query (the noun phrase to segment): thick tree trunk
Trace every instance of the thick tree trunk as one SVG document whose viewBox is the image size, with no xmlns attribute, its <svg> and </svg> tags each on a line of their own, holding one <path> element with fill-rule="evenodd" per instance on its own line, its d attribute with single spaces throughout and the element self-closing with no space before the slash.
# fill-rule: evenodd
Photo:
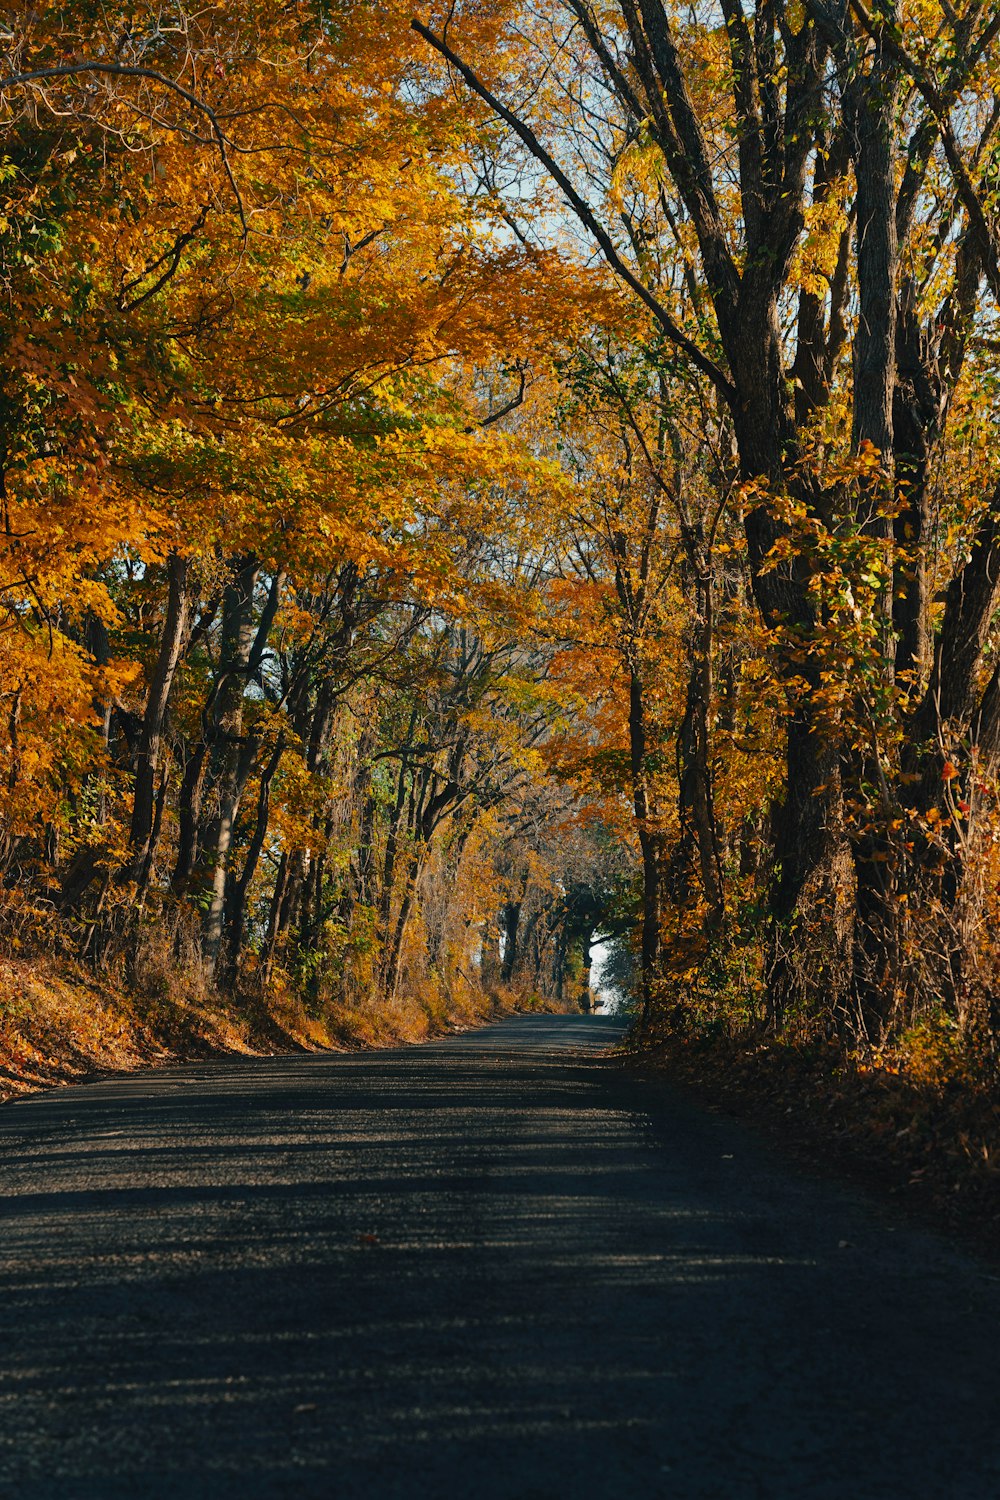
<svg viewBox="0 0 1000 1500">
<path fill-rule="evenodd" d="M 267 926 L 264 939 L 263 950 L 265 980 L 270 978 L 276 944 L 279 934 L 279 921 L 289 870 L 289 855 L 285 850 L 280 856 L 270 899 Z"/>
<path fill-rule="evenodd" d="M 418 720 L 418 709 L 414 707 L 410 715 L 405 739 L 401 747 L 400 762 L 394 800 L 389 816 L 377 908 L 378 916 L 378 930 L 383 942 L 387 941 L 395 888 L 396 866 L 408 795 L 411 791 L 409 771 L 409 757 Z"/>
<path fill-rule="evenodd" d="M 588 927 L 578 933 L 578 939 L 580 958 L 580 980 L 578 998 L 578 1004 L 582 1012 L 588 1014 L 593 1013 L 593 996 L 591 988 L 591 961 L 593 941 L 593 930 Z"/>
<path fill-rule="evenodd" d="M 406 805 L 407 792 L 408 762 L 404 753 L 400 766 L 395 800 L 389 816 L 378 906 L 378 921 L 379 931 L 384 941 L 388 936 L 396 879 L 396 867 Z"/>
<path fill-rule="evenodd" d="M 880 452 L 887 473 L 891 468 L 893 448 L 893 401 L 895 377 L 897 241 L 895 163 L 895 114 L 899 83 L 899 68 L 886 57 L 880 45 L 870 72 L 862 75 L 857 71 L 844 91 L 843 106 L 850 137 L 857 187 L 856 222 L 859 313 L 854 345 L 853 408 L 853 436 L 856 449 L 869 442 Z M 873 494 L 871 513 L 862 517 L 876 535 L 889 537 L 887 496 Z"/>
<path fill-rule="evenodd" d="M 853 443 L 859 453 L 866 444 L 878 450 L 880 461 L 877 471 L 860 485 L 858 520 L 866 532 L 888 546 L 894 535 L 894 430 L 897 328 L 896 291 L 898 257 L 895 164 L 896 105 L 899 88 L 898 68 L 878 45 L 870 72 L 862 74 L 856 65 L 842 97 L 857 181 L 857 261 L 859 317 L 854 343 L 853 406 Z M 898 919 L 895 902 L 894 863 L 886 826 L 892 811 L 884 797 L 881 805 L 869 808 L 866 822 L 853 841 L 856 887 L 852 979 L 858 1023 L 872 1043 L 879 1042 L 893 1003 Z M 876 605 L 884 677 L 890 685 L 894 677 L 896 649 L 892 634 L 893 617 L 898 611 L 891 580 L 880 590 Z M 845 770 L 857 786 L 879 786 L 883 774 L 877 760 L 883 747 L 876 743 L 868 754 L 846 751 Z"/>
<path fill-rule="evenodd" d="M 783 536 L 783 529 L 766 501 L 746 513 L 745 524 L 754 597 L 766 625 L 783 633 L 778 652 L 778 670 L 794 680 L 794 695 L 786 730 L 784 796 L 776 817 L 767 1008 L 771 1024 L 777 1026 L 799 988 L 806 956 L 795 928 L 796 915 L 807 892 L 818 885 L 831 864 L 835 835 L 832 792 L 838 773 L 837 747 L 816 721 L 814 701 L 822 686 L 819 667 L 810 656 L 795 661 L 789 648 L 808 644 L 817 623 L 805 567 L 797 557 L 773 567 L 768 555 Z M 824 500 L 791 474 L 797 448 L 785 391 L 776 301 L 759 298 L 749 304 L 746 324 L 734 340 L 734 357 L 739 361 L 741 402 L 733 414 L 742 476 L 749 481 L 764 477 L 782 493 L 798 487 L 799 497 L 813 513 Z"/>
<path fill-rule="evenodd" d="M 563 1005 L 565 997 L 565 970 L 567 951 L 567 936 L 565 924 L 563 921 L 559 926 L 556 937 L 553 959 L 554 992 L 557 1004 Z M 645 1019 L 647 1015 L 645 994 L 643 994 L 643 1014 Z"/>
</svg>

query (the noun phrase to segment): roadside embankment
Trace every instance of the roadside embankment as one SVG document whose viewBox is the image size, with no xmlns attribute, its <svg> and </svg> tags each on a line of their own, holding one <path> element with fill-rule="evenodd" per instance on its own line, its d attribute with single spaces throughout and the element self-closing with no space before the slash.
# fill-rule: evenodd
<svg viewBox="0 0 1000 1500">
<path fill-rule="evenodd" d="M 485 992 L 470 985 L 448 1001 L 412 992 L 388 1000 L 369 997 L 349 1003 L 328 1003 L 316 1012 L 279 982 L 264 990 L 225 997 L 194 981 L 186 986 L 178 975 L 174 982 L 136 992 L 71 960 L 2 958 L 0 962 L 0 1102 L 41 1089 L 104 1074 L 214 1056 L 277 1054 L 281 1052 L 372 1049 L 413 1042 L 478 1025 L 498 1016 L 534 1006 L 512 991 Z"/>
</svg>

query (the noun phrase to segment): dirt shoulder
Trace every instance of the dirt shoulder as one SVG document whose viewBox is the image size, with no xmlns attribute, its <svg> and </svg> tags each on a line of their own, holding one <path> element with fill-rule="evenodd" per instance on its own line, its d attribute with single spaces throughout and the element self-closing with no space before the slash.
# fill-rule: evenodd
<svg viewBox="0 0 1000 1500">
<path fill-rule="evenodd" d="M 1000 1098 L 961 1079 L 921 1080 L 886 1067 L 867 1070 L 845 1059 L 835 1043 L 802 1045 L 738 1043 L 731 1040 L 671 1034 L 631 1045 L 625 1066 L 645 1074 L 666 1076 L 700 1098 L 757 1127 L 806 1166 L 850 1179 L 888 1198 L 906 1214 L 962 1240 L 990 1256 L 1000 1258 Z"/>
</svg>

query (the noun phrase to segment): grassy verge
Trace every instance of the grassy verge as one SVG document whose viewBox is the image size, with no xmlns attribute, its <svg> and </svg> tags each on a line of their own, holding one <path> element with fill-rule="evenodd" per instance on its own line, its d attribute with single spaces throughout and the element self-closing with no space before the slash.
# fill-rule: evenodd
<svg viewBox="0 0 1000 1500">
<path fill-rule="evenodd" d="M 995 1090 L 959 1067 L 926 1066 L 919 1054 L 900 1055 L 868 1065 L 845 1057 L 835 1042 L 765 1043 L 702 1034 L 665 1032 L 634 1043 L 633 1066 L 679 1080 L 699 1096 L 758 1126 L 808 1166 L 837 1172 L 891 1197 L 909 1213 L 994 1255 L 1000 1255 L 1000 1101 Z"/>
<path fill-rule="evenodd" d="M 244 994 L 228 1000 L 177 974 L 171 982 L 134 992 L 77 964 L 49 959 L 0 959 L 0 1102 L 50 1086 L 171 1062 L 234 1055 L 267 1055 L 283 1052 L 375 1048 L 422 1040 L 480 1024 L 525 1006 L 525 998 L 509 992 L 487 994 L 470 986 L 449 1006 L 414 993 L 388 1003 L 371 1000 L 326 1005 L 317 1015 L 279 983 L 265 993 Z"/>
</svg>

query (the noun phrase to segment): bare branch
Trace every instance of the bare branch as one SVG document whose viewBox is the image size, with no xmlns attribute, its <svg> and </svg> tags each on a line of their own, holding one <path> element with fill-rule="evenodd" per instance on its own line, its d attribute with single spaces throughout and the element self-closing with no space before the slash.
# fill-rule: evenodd
<svg viewBox="0 0 1000 1500">
<path fill-rule="evenodd" d="M 635 274 L 620 256 L 609 234 L 558 164 L 527 124 L 503 105 L 486 87 L 471 68 L 443 41 L 414 18 L 410 26 L 458 71 L 467 84 L 513 131 L 558 185 L 579 220 L 597 242 L 607 262 L 615 273 L 640 299 L 651 312 L 662 330 L 675 345 L 686 353 L 698 370 L 708 377 L 728 402 L 736 401 L 736 390 L 721 368 L 700 349 L 681 329 L 663 305 Z"/>
</svg>

